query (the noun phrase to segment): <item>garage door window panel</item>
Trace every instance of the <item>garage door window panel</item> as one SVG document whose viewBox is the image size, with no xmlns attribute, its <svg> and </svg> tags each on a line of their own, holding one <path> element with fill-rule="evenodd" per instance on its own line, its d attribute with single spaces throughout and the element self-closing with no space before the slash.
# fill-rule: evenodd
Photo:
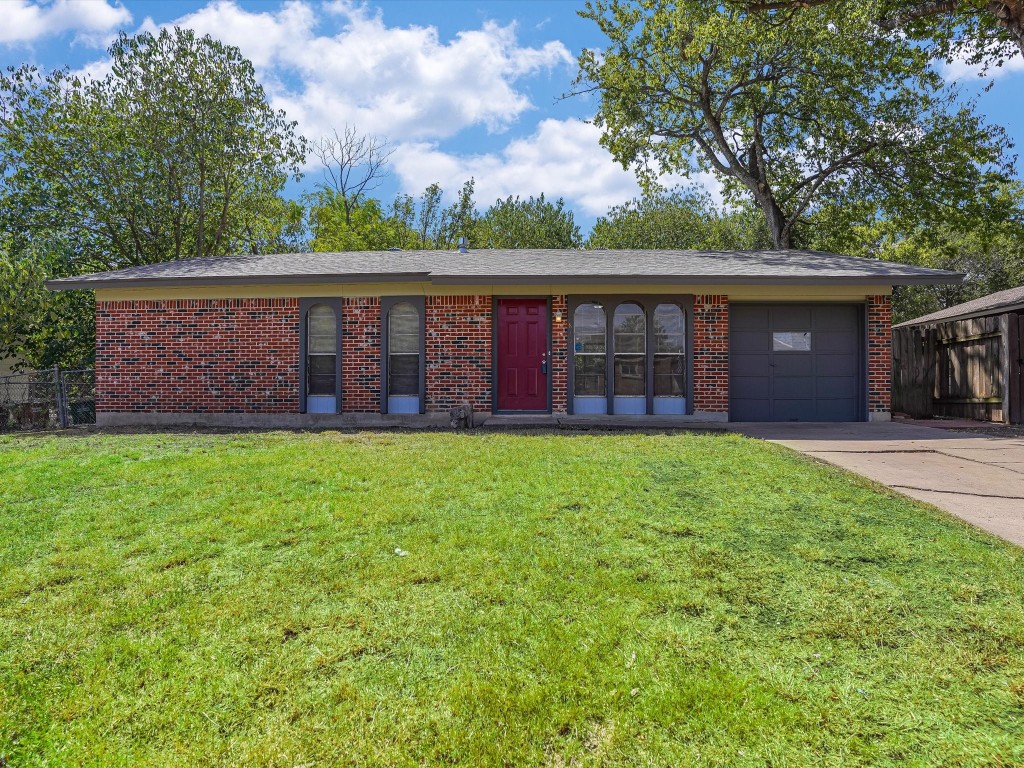
<svg viewBox="0 0 1024 768">
<path fill-rule="evenodd" d="M 803 332 L 781 331 L 776 331 L 772 333 L 773 352 L 811 352 L 811 333 L 808 331 Z"/>
</svg>

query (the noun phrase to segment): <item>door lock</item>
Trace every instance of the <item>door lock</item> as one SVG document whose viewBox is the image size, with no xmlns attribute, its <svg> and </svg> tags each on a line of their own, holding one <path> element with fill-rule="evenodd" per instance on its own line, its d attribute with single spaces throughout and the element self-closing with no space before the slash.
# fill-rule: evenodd
<svg viewBox="0 0 1024 768">
<path fill-rule="evenodd" d="M 548 372 L 548 362 L 546 353 L 542 354 L 541 367 L 541 373 L 546 375 Z"/>
</svg>

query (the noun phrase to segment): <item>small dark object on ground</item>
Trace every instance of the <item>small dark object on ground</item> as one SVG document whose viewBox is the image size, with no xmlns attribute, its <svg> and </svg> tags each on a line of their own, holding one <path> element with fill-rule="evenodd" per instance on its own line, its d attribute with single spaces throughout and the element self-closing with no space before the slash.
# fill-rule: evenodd
<svg viewBox="0 0 1024 768">
<path fill-rule="evenodd" d="M 474 426 L 474 413 L 471 404 L 467 402 L 463 402 L 462 404 L 449 410 L 450 422 L 450 426 L 454 429 L 472 429 Z"/>
</svg>

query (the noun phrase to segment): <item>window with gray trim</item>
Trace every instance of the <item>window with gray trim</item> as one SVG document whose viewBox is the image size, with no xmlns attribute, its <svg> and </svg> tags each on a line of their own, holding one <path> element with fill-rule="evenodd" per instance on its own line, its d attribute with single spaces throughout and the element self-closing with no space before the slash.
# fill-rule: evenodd
<svg viewBox="0 0 1024 768">
<path fill-rule="evenodd" d="M 614 396 L 646 396 L 646 369 L 647 333 L 646 314 L 641 306 L 629 302 L 618 305 L 613 316 L 613 378 Z"/>
<path fill-rule="evenodd" d="M 425 393 L 426 341 L 425 337 L 426 315 L 426 305 L 424 296 L 386 296 L 381 298 L 381 329 L 380 350 L 381 354 L 380 399 L 382 413 L 395 414 L 425 413 L 426 400 Z"/>
<path fill-rule="evenodd" d="M 418 396 L 420 392 L 420 375 L 421 321 L 418 310 L 409 302 L 400 302 L 391 307 L 388 314 L 388 337 L 387 341 L 388 359 L 387 371 L 388 375 L 387 392 L 389 396 Z"/>
<path fill-rule="evenodd" d="M 607 392 L 607 327 L 606 314 L 603 306 L 597 303 L 586 303 L 576 308 L 573 318 L 574 382 L 574 396 L 605 396 Z"/>
<path fill-rule="evenodd" d="M 653 358 L 654 397 L 684 397 L 686 393 L 685 376 L 685 352 L 686 338 L 685 313 L 677 304 L 659 304 L 653 314 L 653 339 L 654 343 Z"/>
<path fill-rule="evenodd" d="M 307 315 L 307 325 L 306 394 L 314 396 L 322 395 L 334 396 L 336 392 L 337 334 L 337 319 L 332 308 L 324 304 L 316 304 L 309 308 Z"/>
</svg>

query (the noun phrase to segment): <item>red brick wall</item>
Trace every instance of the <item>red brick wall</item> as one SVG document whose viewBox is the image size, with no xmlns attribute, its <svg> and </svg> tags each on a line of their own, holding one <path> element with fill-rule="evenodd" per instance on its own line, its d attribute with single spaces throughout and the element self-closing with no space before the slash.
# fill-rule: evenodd
<svg viewBox="0 0 1024 768">
<path fill-rule="evenodd" d="M 693 361 L 694 381 L 693 402 L 695 411 L 727 413 L 729 409 L 729 317 L 728 297 L 724 295 L 695 295 L 693 311 Z"/>
<path fill-rule="evenodd" d="M 379 297 L 350 297 L 342 300 L 342 412 L 380 412 L 381 340 L 381 306 Z"/>
<path fill-rule="evenodd" d="M 428 412 L 444 411 L 469 400 L 476 412 L 490 413 L 492 409 L 491 395 L 492 347 L 492 297 L 482 295 L 464 296 L 425 296 L 426 396 L 426 408 Z"/>
<path fill-rule="evenodd" d="M 878 295 L 868 297 L 867 311 L 868 327 L 868 393 L 869 411 L 874 413 L 891 411 L 891 382 L 892 376 L 891 325 L 892 317 L 890 296 Z"/>
<path fill-rule="evenodd" d="M 299 315 L 297 299 L 196 299 L 180 300 L 97 302 L 97 348 L 96 352 L 97 410 L 106 412 L 131 411 L 229 413 L 263 412 L 277 413 L 298 412 L 298 365 Z"/>
<path fill-rule="evenodd" d="M 568 333 L 569 321 L 567 305 L 567 297 L 563 295 L 556 295 L 551 298 L 551 338 L 552 342 L 549 366 L 552 386 L 552 412 L 557 413 L 567 413 L 568 383 Z M 562 312 L 562 322 L 556 322 L 555 314 L 558 310 Z"/>
</svg>

